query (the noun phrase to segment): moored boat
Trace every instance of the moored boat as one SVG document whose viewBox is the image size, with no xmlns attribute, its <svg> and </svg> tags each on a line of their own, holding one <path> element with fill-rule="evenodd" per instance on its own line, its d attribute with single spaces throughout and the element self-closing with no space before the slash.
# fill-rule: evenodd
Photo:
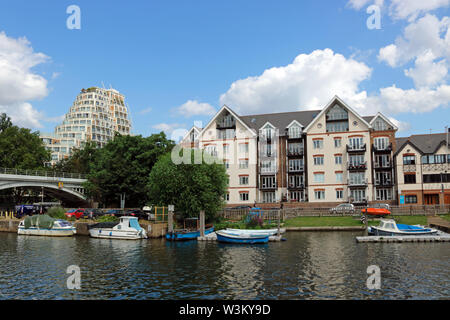
<svg viewBox="0 0 450 320">
<path fill-rule="evenodd" d="M 18 234 L 21 235 L 49 236 L 59 237 L 68 236 L 72 236 L 76 233 L 76 229 L 70 222 L 63 220 L 55 219 L 47 215 L 35 215 L 33 216 L 28 216 L 23 220 L 19 223 L 18 230 Z"/>
<path fill-rule="evenodd" d="M 169 240 L 179 241 L 188 240 L 192 240 L 196 239 L 201 236 L 200 235 L 200 230 L 178 229 L 180 230 L 175 230 L 166 234 L 166 239 Z M 207 225 L 205 229 L 205 235 L 207 235 L 213 232 L 215 228 L 211 225 Z"/>
<path fill-rule="evenodd" d="M 243 244 L 259 244 L 268 243 L 270 234 L 258 232 L 256 233 L 245 232 L 241 232 L 225 230 L 219 230 L 221 231 L 216 231 L 217 239 L 220 242 L 230 243 Z"/>
<path fill-rule="evenodd" d="M 95 238 L 118 239 L 133 240 L 142 239 L 146 239 L 147 235 L 146 231 L 140 226 L 138 222 L 138 218 L 129 216 L 125 216 L 120 218 L 119 222 L 113 222 L 99 223 L 89 226 L 89 230 L 90 236 Z"/>
<path fill-rule="evenodd" d="M 419 235 L 431 235 L 436 234 L 438 230 L 430 228 L 425 228 L 421 226 L 414 225 L 398 224 L 392 219 L 381 219 L 379 226 L 374 226 L 368 227 L 368 232 L 370 235 L 385 236 L 398 236 Z"/>
<path fill-rule="evenodd" d="M 245 233 L 258 234 L 267 234 L 270 236 L 277 235 L 278 233 L 278 229 L 237 229 L 227 228 L 226 231 L 234 232 L 236 233 L 240 233 L 247 234 Z M 286 231 L 286 229 L 282 228 L 280 229 L 280 233 L 285 233 Z"/>
</svg>

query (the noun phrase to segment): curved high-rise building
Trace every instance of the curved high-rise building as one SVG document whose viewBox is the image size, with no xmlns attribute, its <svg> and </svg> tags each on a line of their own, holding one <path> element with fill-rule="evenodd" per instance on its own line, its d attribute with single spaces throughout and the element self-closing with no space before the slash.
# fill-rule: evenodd
<svg viewBox="0 0 450 320">
<path fill-rule="evenodd" d="M 44 142 L 46 146 L 52 153 L 51 165 L 61 160 L 68 157 L 74 148 L 81 148 L 84 142 L 89 141 L 96 142 L 99 147 L 103 147 L 107 142 L 113 139 L 115 132 L 125 135 L 129 135 L 131 130 L 131 123 L 128 113 L 128 108 L 125 103 L 125 96 L 114 89 L 107 89 L 96 87 L 92 87 L 87 89 L 82 89 L 76 98 L 65 117 L 61 125 L 56 126 L 54 134 L 42 134 L 41 138 Z"/>
</svg>

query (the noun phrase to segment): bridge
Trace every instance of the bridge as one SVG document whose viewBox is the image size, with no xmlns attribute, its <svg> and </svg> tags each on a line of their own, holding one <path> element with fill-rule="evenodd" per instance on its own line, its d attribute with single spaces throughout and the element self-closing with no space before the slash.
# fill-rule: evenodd
<svg viewBox="0 0 450 320">
<path fill-rule="evenodd" d="M 31 189 L 44 190 L 44 194 L 50 195 L 65 202 L 79 205 L 88 203 L 87 198 L 84 193 L 83 183 L 87 181 L 86 175 L 73 173 L 55 172 L 36 170 L 30 170 L 3 168 L 0 168 L 0 190 L 23 187 Z"/>
</svg>

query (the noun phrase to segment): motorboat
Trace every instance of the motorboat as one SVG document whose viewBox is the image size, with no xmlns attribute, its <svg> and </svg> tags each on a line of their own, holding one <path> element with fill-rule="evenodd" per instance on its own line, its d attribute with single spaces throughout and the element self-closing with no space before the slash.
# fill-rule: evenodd
<svg viewBox="0 0 450 320">
<path fill-rule="evenodd" d="M 65 220 L 55 219 L 47 215 L 36 215 L 32 216 L 27 216 L 19 223 L 18 228 L 18 234 L 21 235 L 49 236 L 59 237 L 68 236 L 73 236 L 76 232 L 76 228 L 69 222 Z"/>
<path fill-rule="evenodd" d="M 258 234 L 268 234 L 269 236 L 273 236 L 278 234 L 278 229 L 237 229 L 227 228 L 226 231 L 241 233 Z M 281 228 L 280 230 L 280 234 L 286 232 L 286 230 L 285 228 Z"/>
<path fill-rule="evenodd" d="M 175 241 L 192 240 L 196 239 L 201 236 L 200 235 L 200 230 L 179 229 L 173 231 L 166 234 L 166 239 Z M 210 225 L 207 225 L 205 229 L 205 235 L 207 235 L 213 232 L 214 232 L 214 226 Z"/>
<path fill-rule="evenodd" d="M 126 216 L 119 218 L 119 222 L 106 222 L 94 224 L 89 226 L 89 230 L 90 236 L 95 238 L 118 239 L 134 240 L 141 239 L 146 239 L 147 235 L 146 231 L 139 225 L 137 217 Z"/>
<path fill-rule="evenodd" d="M 245 244 L 259 244 L 268 243 L 270 235 L 268 233 L 256 232 L 252 233 L 248 232 L 233 231 L 227 230 L 219 230 L 221 231 L 216 231 L 217 239 L 220 242 L 230 243 Z"/>
<path fill-rule="evenodd" d="M 392 219 L 381 219 L 379 226 L 374 226 L 368 227 L 368 234 L 372 235 L 383 236 L 398 236 L 419 235 L 430 235 L 437 234 L 438 230 L 430 228 L 424 228 L 423 226 L 415 225 L 398 224 Z"/>
</svg>

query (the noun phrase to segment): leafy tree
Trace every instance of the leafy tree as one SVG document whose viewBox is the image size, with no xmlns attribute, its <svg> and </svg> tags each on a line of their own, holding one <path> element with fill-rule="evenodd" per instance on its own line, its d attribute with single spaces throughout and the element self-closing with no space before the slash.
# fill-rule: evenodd
<svg viewBox="0 0 450 320">
<path fill-rule="evenodd" d="M 118 207 L 120 200 L 120 194 L 126 193 L 126 207 L 142 207 L 147 201 L 147 195 L 146 188 L 150 171 L 160 156 L 170 151 L 174 145 L 173 141 L 167 139 L 165 134 L 162 132 L 145 138 L 140 135 L 136 136 L 132 136 L 116 134 L 113 140 L 107 143 L 103 148 L 99 149 L 95 157 L 95 161 L 91 163 L 88 181 L 85 185 L 87 193 L 95 200 L 105 205 L 109 206 L 114 205 Z"/>
<path fill-rule="evenodd" d="M 159 205 L 167 205 L 171 204 L 175 205 L 175 210 L 185 218 L 190 217 L 198 217 L 200 210 L 205 210 L 205 214 L 208 219 L 212 219 L 222 207 L 224 203 L 223 197 L 226 191 L 228 178 L 225 167 L 223 163 L 218 163 L 207 154 L 202 152 L 202 160 L 200 164 L 195 164 L 193 150 L 184 148 L 183 152 L 190 152 L 191 164 L 175 164 L 170 153 L 163 156 L 154 166 L 149 176 L 148 189 L 149 198 L 152 203 Z"/>
<path fill-rule="evenodd" d="M 73 149 L 71 156 L 60 161 L 54 166 L 55 170 L 60 172 L 81 173 L 89 173 L 91 164 L 96 162 L 99 154 L 99 150 L 96 143 L 91 141 L 87 141 L 82 148 L 78 149 Z"/>
<path fill-rule="evenodd" d="M 39 136 L 39 132 L 31 132 L 31 130 L 26 128 L 21 128 L 12 124 L 10 118 L 3 113 L 0 117 L 0 150 L 2 150 L 0 157 L 0 167 L 23 169 L 39 169 L 44 167 L 46 162 L 50 161 L 50 152 L 45 147 Z"/>
</svg>

